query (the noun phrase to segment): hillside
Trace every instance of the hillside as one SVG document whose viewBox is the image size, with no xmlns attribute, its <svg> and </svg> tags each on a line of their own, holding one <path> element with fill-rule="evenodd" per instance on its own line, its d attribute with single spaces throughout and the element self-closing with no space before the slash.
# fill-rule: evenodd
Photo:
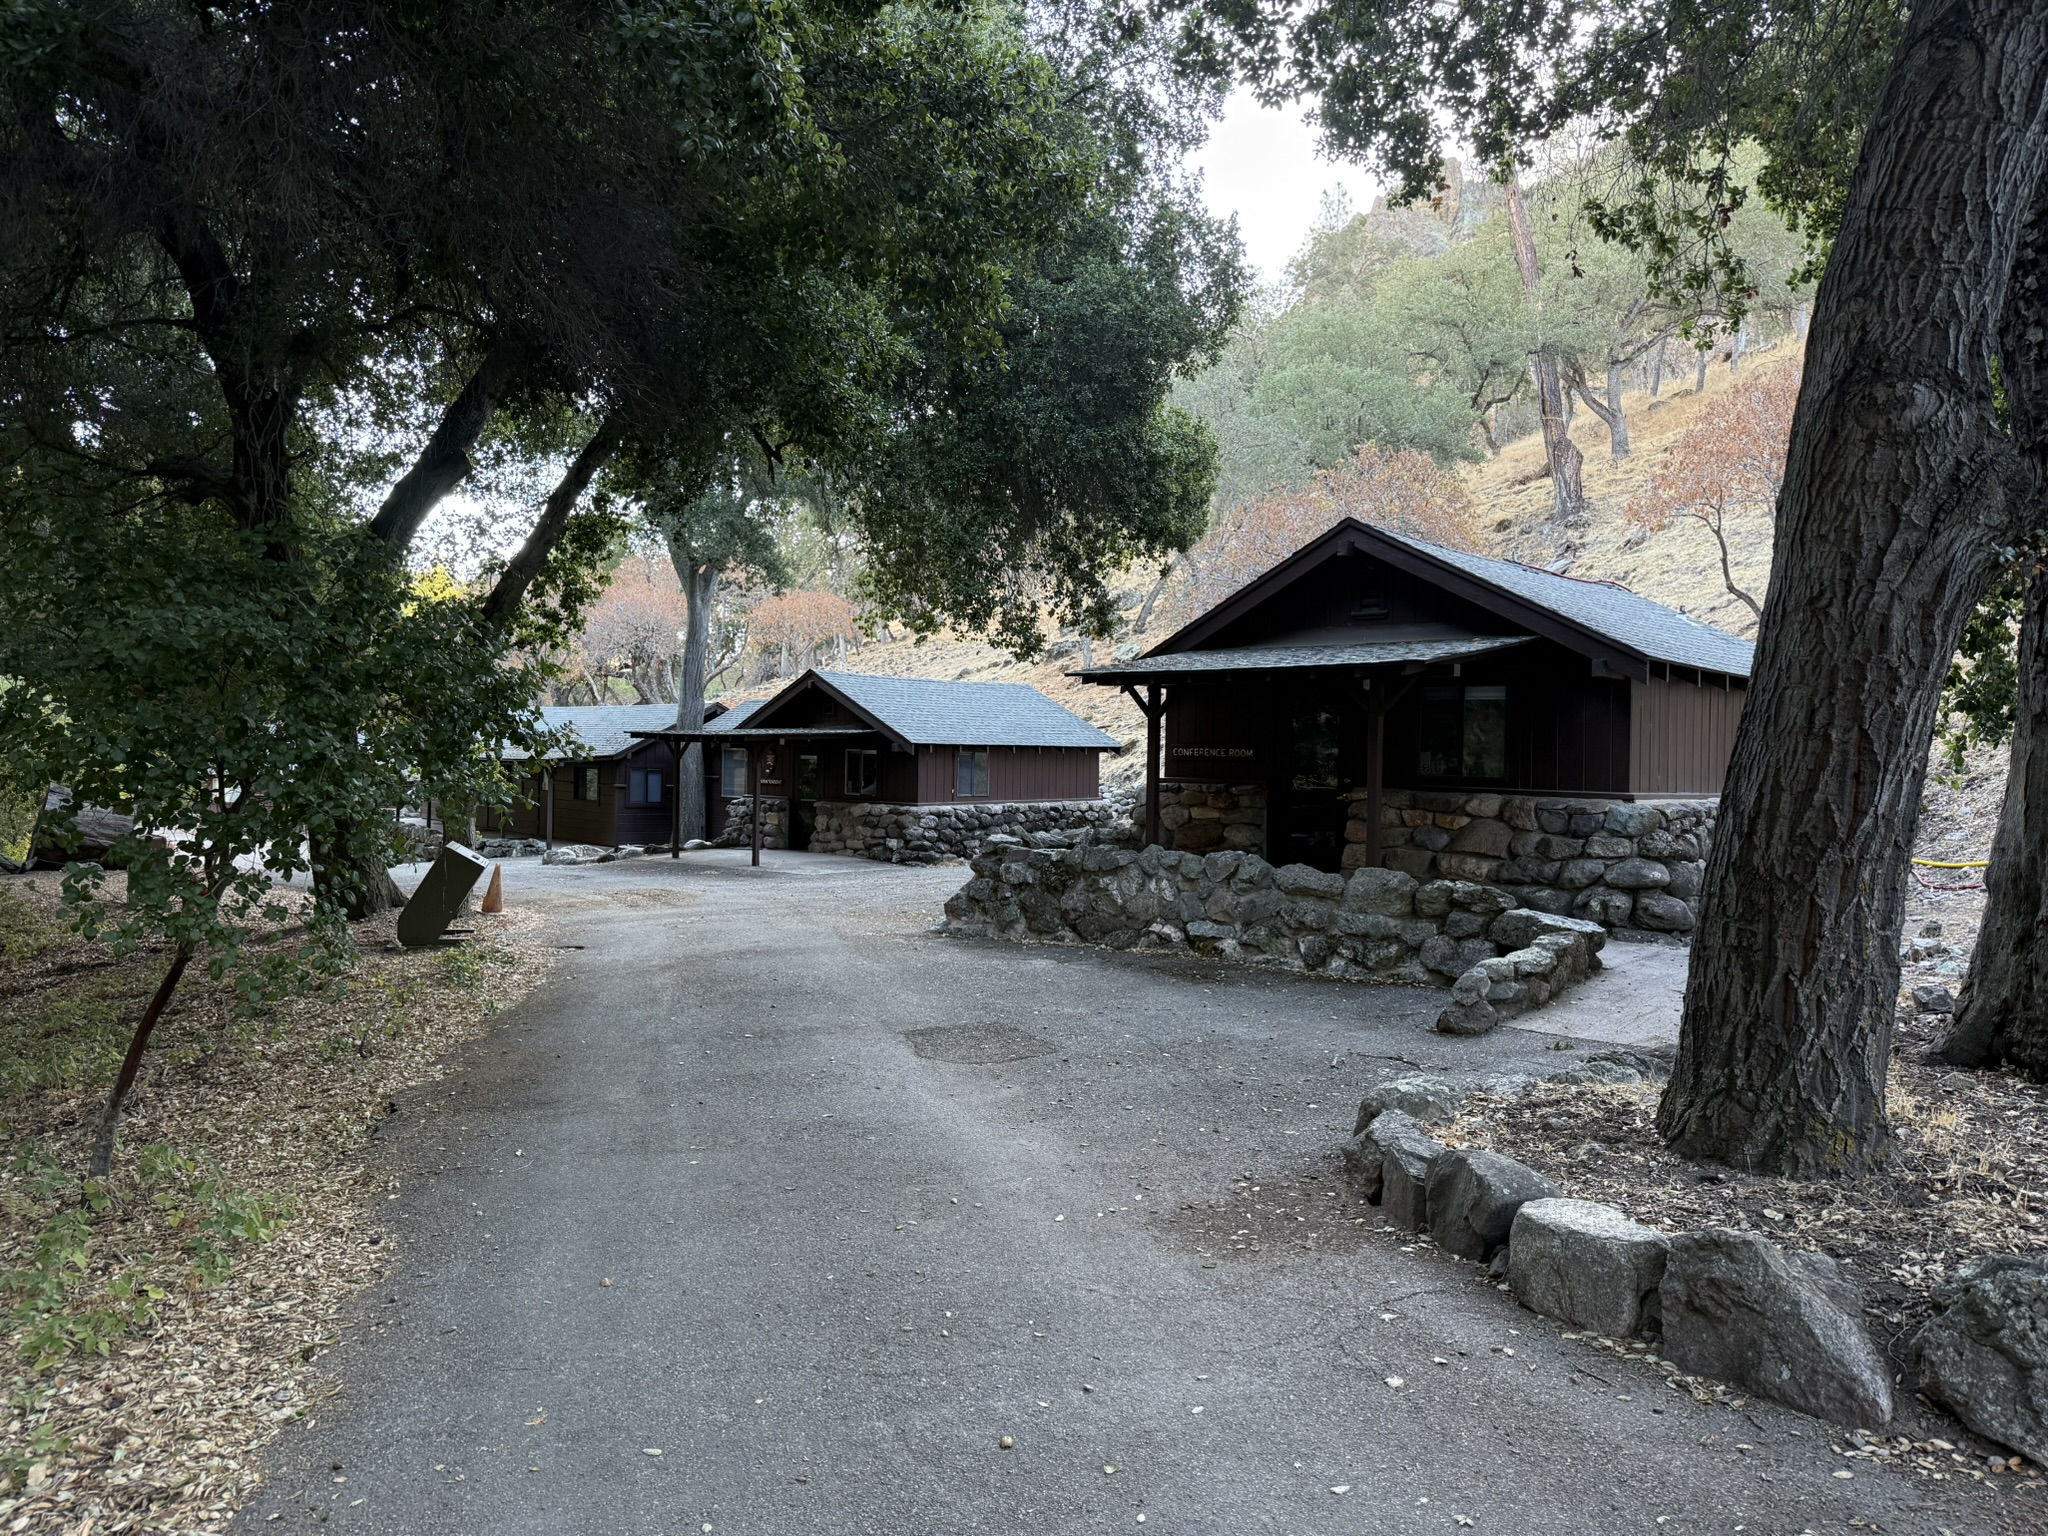
<svg viewBox="0 0 2048 1536">
<path fill-rule="evenodd" d="M 1722 589 L 1713 541 L 1705 532 L 1684 523 L 1651 538 L 1631 537 L 1625 509 L 1696 416 L 1704 402 L 1728 387 L 1729 369 L 1719 364 L 1711 370 L 1706 396 L 1694 396 L 1689 382 L 1654 401 L 1642 392 L 1625 397 L 1635 451 L 1620 463 L 1611 460 L 1605 428 L 1589 411 L 1577 414 L 1572 435 L 1586 456 L 1585 485 L 1592 512 L 1584 526 L 1561 530 L 1549 521 L 1550 495 L 1540 438 L 1534 435 L 1509 443 L 1499 456 L 1464 471 L 1477 510 L 1476 531 L 1486 553 L 1547 567 L 1566 559 L 1569 574 L 1615 581 L 1736 634 L 1753 632 L 1748 610 Z M 1080 664 L 1068 641 L 1057 657 L 1023 664 L 983 642 L 944 635 L 922 641 L 869 642 L 847 658 L 846 669 L 888 675 L 1025 683 L 1039 689 L 1117 738 L 1124 748 L 1104 762 L 1105 781 L 1131 787 L 1142 778 L 1143 717 L 1120 691 L 1082 684 L 1066 674 Z M 1768 534 L 1760 519 L 1738 531 L 1736 578 L 1757 592 L 1764 586 L 1769 558 Z M 1152 573 L 1133 572 L 1122 594 L 1127 612 L 1135 612 Z M 1786 355 L 1784 348 L 1750 355 L 1744 368 L 1774 366 Z M 778 678 L 732 693 L 731 700 L 762 696 L 780 686 Z M 1158 639 L 1165 630 L 1157 623 L 1141 643 Z M 1106 660 L 1110 645 L 1096 648 Z"/>
</svg>

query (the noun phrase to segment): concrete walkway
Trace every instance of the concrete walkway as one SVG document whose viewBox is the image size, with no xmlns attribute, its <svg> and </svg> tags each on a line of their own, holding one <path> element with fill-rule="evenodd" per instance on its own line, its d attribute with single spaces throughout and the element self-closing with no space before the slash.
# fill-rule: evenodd
<svg viewBox="0 0 2048 1536">
<path fill-rule="evenodd" d="M 1603 969 L 1551 1005 L 1516 1019 L 1510 1027 L 1576 1041 L 1647 1047 L 1676 1046 L 1690 950 L 1673 943 L 1609 943 L 1600 953 Z"/>
<path fill-rule="evenodd" d="M 1984 1496 L 1861 1468 L 1846 1481 L 1824 1426 L 1775 1409 L 1704 1407 L 1517 1308 L 1477 1270 L 1374 1228 L 1330 1174 L 1363 1087 L 1417 1067 L 1483 1077 L 1556 1065 L 1542 1035 L 1512 1028 L 1472 1041 L 1430 1034 L 1440 995 L 1234 970 L 1204 961 L 946 940 L 929 923 L 962 874 L 793 855 L 706 854 L 579 869 L 508 866 L 508 899 L 545 904 L 564 959 L 556 979 L 507 1015 L 451 1078 L 403 1102 L 382 1139 L 398 1261 L 326 1363 L 339 1393 L 272 1448 L 266 1485 L 235 1528 L 506 1536 L 522 1533 L 952 1536 L 973 1532 L 1360 1533 L 1971 1532 L 1989 1529 Z"/>
</svg>

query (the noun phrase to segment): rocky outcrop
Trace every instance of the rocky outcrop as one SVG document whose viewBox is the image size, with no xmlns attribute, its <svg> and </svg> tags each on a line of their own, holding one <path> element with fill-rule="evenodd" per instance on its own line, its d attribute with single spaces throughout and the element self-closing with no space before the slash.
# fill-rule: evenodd
<svg viewBox="0 0 2048 1536">
<path fill-rule="evenodd" d="M 1974 1431 L 2018 1451 L 2034 1462 L 2048 1461 L 2048 1259 L 1997 1254 L 1970 1262 L 1936 1294 L 1939 1311 L 1912 1336 L 1907 1354 L 1921 1391 L 1949 1408 Z"/>
<path fill-rule="evenodd" d="M 1088 801 L 985 802 L 915 805 L 858 802 L 819 802 L 809 846 L 811 852 L 844 854 L 899 864 L 932 864 L 947 858 L 971 858 L 982 852 L 992 838 L 1000 837 L 1055 846 L 1086 830 L 1099 841 L 1132 842 L 1128 800 L 1103 799 Z"/>
<path fill-rule="evenodd" d="M 1515 1213 L 1509 1240 L 1508 1284 L 1519 1302 L 1532 1310 L 1590 1332 L 1617 1339 L 1629 1338 L 1658 1322 L 1659 1295 L 1669 1244 L 1663 1235 L 1632 1220 L 1612 1206 L 1574 1199 L 1544 1198 L 1524 1202 Z"/>
<path fill-rule="evenodd" d="M 1887 1423 L 1894 1411 L 1890 1375 L 1862 1326 L 1858 1295 L 1824 1255 L 1789 1255 L 1753 1232 L 1718 1228 L 1672 1238 L 1660 1292 L 1666 1356 L 1685 1371 L 1719 1378 L 1817 1417 L 1852 1426 L 1875 1427 Z"/>
<path fill-rule="evenodd" d="M 1226 850 L 1200 856 L 1155 846 L 1136 851 L 1104 843 L 1086 830 L 1067 838 L 990 836 L 985 852 L 970 862 L 973 876 L 945 906 L 949 931 L 962 935 L 1196 952 L 1352 979 L 1390 979 L 1444 987 L 1506 951 L 1517 956 L 1502 981 L 1502 1007 L 1492 1019 L 1461 1013 L 1454 1032 L 1472 1033 L 1548 998 L 1596 968 L 1604 933 L 1595 925 L 1519 911 L 1512 892 L 1464 881 L 1419 881 L 1396 870 L 1362 868 L 1347 877 L 1298 864 L 1275 868 L 1257 855 Z M 1491 976 L 1477 1000 L 1491 1008 Z"/>
<path fill-rule="evenodd" d="M 1451 1149 L 1435 1157 L 1429 1177 L 1427 1206 L 1430 1228 L 1439 1246 L 1452 1253 L 1474 1261 L 1487 1261 L 1508 1242 L 1517 1211 L 1529 1201 L 1557 1198 L 1561 1193 L 1552 1181 L 1517 1161 L 1496 1152 L 1476 1149 Z"/>
</svg>

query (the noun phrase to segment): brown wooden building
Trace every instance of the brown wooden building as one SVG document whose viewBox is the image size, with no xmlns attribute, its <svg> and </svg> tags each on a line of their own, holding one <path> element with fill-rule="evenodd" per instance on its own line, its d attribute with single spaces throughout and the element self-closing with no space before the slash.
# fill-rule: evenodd
<svg viewBox="0 0 2048 1536">
<path fill-rule="evenodd" d="M 1628 799 L 1714 796 L 1721 788 L 1751 665 L 1752 645 L 1610 583 L 1583 580 L 1425 543 L 1348 519 L 1138 658 L 1075 675 L 1130 692 L 1152 723 L 1147 762 L 1152 841 L 1156 841 L 1160 782 L 1257 786 L 1264 792 L 1267 858 L 1338 869 L 1350 797 L 1365 790 L 1376 837 L 1380 796 L 1389 788 Z"/>
<path fill-rule="evenodd" d="M 548 728 L 573 730 L 576 746 L 543 764 L 516 753 L 506 759 L 517 782 L 520 802 L 493 822 L 489 830 L 495 835 L 610 847 L 669 842 L 673 832 L 675 774 L 672 749 L 660 742 L 636 737 L 633 733 L 673 725 L 676 711 L 672 704 L 545 708 L 541 713 Z"/>
<path fill-rule="evenodd" d="M 1005 802 L 1088 801 L 1099 797 L 1099 754 L 1116 748 L 1115 740 L 1036 690 L 1020 684 L 975 683 L 811 670 L 767 700 L 737 705 L 696 733 L 652 732 L 648 742 L 703 742 L 712 835 L 723 829 L 734 801 L 781 801 L 788 807 L 788 847 L 807 848 L 820 803 L 853 802 L 911 805 Z"/>
</svg>

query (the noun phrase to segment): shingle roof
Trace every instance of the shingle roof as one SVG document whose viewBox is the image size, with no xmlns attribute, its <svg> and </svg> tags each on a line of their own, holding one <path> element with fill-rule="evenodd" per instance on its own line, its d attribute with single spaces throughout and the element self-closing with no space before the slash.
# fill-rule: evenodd
<svg viewBox="0 0 2048 1536">
<path fill-rule="evenodd" d="M 1582 628 L 1597 633 L 1652 660 L 1746 677 L 1750 673 L 1754 650 L 1752 643 L 1728 634 L 1618 586 L 1574 578 L 1428 543 L 1377 527 L 1372 531 L 1531 603 L 1542 606 Z"/>
<path fill-rule="evenodd" d="M 705 722 L 704 731 L 730 730 L 742 724 L 768 701 L 764 699 L 755 699 L 734 704 L 716 717 Z"/>
<path fill-rule="evenodd" d="M 1015 746 L 1115 749 L 1118 742 L 1035 689 L 1023 684 L 979 683 L 820 671 L 812 674 L 901 739 L 914 745 Z"/>
<path fill-rule="evenodd" d="M 1125 678 L 1163 677 L 1212 672 L 1282 670 L 1442 661 L 1484 654 L 1529 642 L 1533 636 L 1483 636 L 1458 639 L 1424 639 L 1348 644 L 1256 646 L 1166 653 L 1129 662 L 1084 669 L 1072 674 L 1092 682 L 1112 682 Z"/>
<path fill-rule="evenodd" d="M 623 754 L 644 743 L 631 739 L 628 732 L 660 729 L 674 723 L 676 709 L 673 704 L 630 705 L 571 707 L 545 707 L 540 712 L 548 729 L 572 728 L 580 745 L 571 752 L 556 755 L 563 761 L 573 757 L 607 758 Z M 507 760 L 521 760 L 529 754 L 514 748 L 506 751 Z"/>
</svg>

